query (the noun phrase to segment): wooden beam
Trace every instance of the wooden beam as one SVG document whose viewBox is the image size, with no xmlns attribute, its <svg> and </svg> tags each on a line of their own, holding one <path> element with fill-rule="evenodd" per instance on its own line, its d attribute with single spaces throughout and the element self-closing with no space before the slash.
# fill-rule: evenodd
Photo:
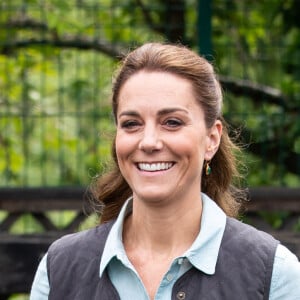
<svg viewBox="0 0 300 300">
<path fill-rule="evenodd" d="M 263 211 L 267 211 L 272 212 L 281 211 L 300 212 L 300 188 L 271 187 L 260 187 L 258 188 L 253 188 L 249 190 L 249 194 L 250 201 L 245 205 L 248 211 L 252 212 Z"/>
<path fill-rule="evenodd" d="M 14 223 L 22 216 L 22 213 L 20 212 L 10 212 L 0 224 L 0 232 L 4 231 L 4 232 L 9 230 Z"/>
<path fill-rule="evenodd" d="M 0 210 L 3 210 L 11 212 L 42 212 L 54 210 L 76 210 L 80 211 L 89 207 L 88 199 L 90 195 L 86 188 L 80 187 L 53 187 L 49 188 L 0 188 Z M 249 212 L 255 211 L 265 210 L 272 211 L 281 211 L 283 210 L 295 212 L 300 212 L 300 188 L 270 187 L 261 187 L 257 188 L 249 188 L 249 201 L 244 204 Z"/>
<path fill-rule="evenodd" d="M 0 188 L 0 210 L 3 210 L 11 212 L 42 212 L 54 210 L 83 210 L 88 201 L 84 201 L 86 193 L 85 189 L 81 187 L 48 187 L 46 188 Z"/>
</svg>

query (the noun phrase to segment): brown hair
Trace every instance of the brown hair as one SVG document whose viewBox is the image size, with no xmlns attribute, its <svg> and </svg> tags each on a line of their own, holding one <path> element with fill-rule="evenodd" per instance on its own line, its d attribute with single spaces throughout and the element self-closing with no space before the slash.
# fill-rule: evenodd
<svg viewBox="0 0 300 300">
<path fill-rule="evenodd" d="M 212 171 L 211 175 L 202 174 L 201 186 L 201 190 L 213 199 L 224 211 L 227 215 L 236 217 L 241 206 L 241 194 L 237 188 L 233 187 L 232 182 L 239 175 L 236 164 L 235 152 L 238 148 L 229 137 L 226 125 L 221 115 L 222 105 L 222 90 L 213 68 L 209 62 L 184 46 L 153 43 L 147 43 L 128 54 L 124 59 L 118 72 L 113 85 L 112 106 L 115 119 L 118 108 L 118 101 L 120 90 L 126 81 L 134 74 L 142 70 L 168 72 L 182 77 L 191 83 L 194 91 L 195 98 L 204 111 L 207 129 L 211 127 L 217 119 L 221 120 L 223 124 L 223 131 L 219 148 L 210 163 Z M 132 193 L 131 189 L 121 174 L 117 162 L 114 142 L 112 152 L 114 161 L 114 165 L 111 171 L 98 178 L 94 185 L 92 190 L 97 200 L 97 202 L 103 204 L 104 209 L 101 213 L 101 223 L 106 222 L 114 218 L 116 218 L 124 202 Z"/>
</svg>

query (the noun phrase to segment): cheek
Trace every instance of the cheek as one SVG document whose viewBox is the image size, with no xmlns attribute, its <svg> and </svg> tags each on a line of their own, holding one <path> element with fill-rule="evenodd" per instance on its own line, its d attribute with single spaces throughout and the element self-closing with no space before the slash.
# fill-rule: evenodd
<svg viewBox="0 0 300 300">
<path fill-rule="evenodd" d="M 118 161 L 119 161 L 125 158 L 133 151 L 134 147 L 133 143 L 133 139 L 127 136 L 122 135 L 117 133 L 116 137 L 115 144 L 116 153 Z"/>
<path fill-rule="evenodd" d="M 204 156 L 204 154 L 206 147 L 207 138 L 204 136 L 200 136 L 197 134 L 192 134 L 184 136 L 180 139 L 174 139 L 175 144 L 174 149 L 178 150 L 178 153 L 180 153 L 184 155 L 193 157 L 195 159 L 199 159 Z"/>
<path fill-rule="evenodd" d="M 116 156 L 119 162 L 120 157 L 122 157 L 123 153 L 127 150 L 124 149 L 126 145 L 122 140 L 122 136 L 121 138 L 117 133 L 115 141 L 115 146 Z"/>
<path fill-rule="evenodd" d="M 125 171 L 125 167 L 124 164 L 127 150 L 126 147 L 126 143 L 124 143 L 122 138 L 119 138 L 121 137 L 117 135 L 116 137 L 115 144 L 116 158 L 118 166 L 123 176 L 125 176 L 124 171 Z"/>
</svg>

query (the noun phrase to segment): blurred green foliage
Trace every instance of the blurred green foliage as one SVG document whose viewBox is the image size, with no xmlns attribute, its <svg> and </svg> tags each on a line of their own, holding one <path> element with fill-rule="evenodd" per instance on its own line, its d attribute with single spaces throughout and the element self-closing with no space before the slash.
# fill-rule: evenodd
<svg viewBox="0 0 300 300">
<path fill-rule="evenodd" d="M 116 68 L 117 54 L 126 53 L 129 49 L 146 41 L 181 41 L 198 51 L 197 20 L 197 0 L 177 1 L 145 1 L 129 0 L 118 3 L 112 0 L 68 1 L 64 0 L 34 1 L 11 0 L 1 2 L 0 24 L 0 173 L 0 186 L 37 186 L 84 185 L 103 171 L 103 167 L 110 158 L 110 146 L 114 130 L 110 107 L 111 76 Z M 247 182 L 251 186 L 274 185 L 299 186 L 300 127 L 299 120 L 300 85 L 299 20 L 293 15 L 299 4 L 299 0 L 240 1 L 239 0 L 213 1 L 212 23 L 213 27 L 214 63 L 218 73 L 240 80 L 247 80 L 253 83 L 276 88 L 285 96 L 281 103 L 269 103 L 246 94 L 238 96 L 226 89 L 224 114 L 232 125 L 248 129 L 250 138 L 244 140 L 248 144 L 263 143 L 258 153 L 246 148 Z"/>
</svg>

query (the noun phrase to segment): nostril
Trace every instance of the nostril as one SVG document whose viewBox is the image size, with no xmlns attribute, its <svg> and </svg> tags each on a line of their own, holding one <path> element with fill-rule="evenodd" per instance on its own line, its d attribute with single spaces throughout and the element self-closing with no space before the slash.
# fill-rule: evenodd
<svg viewBox="0 0 300 300">
<path fill-rule="evenodd" d="M 152 153 L 152 152 L 161 150 L 163 145 L 162 141 L 159 139 L 151 137 L 153 138 L 149 138 L 144 138 L 140 141 L 139 145 L 139 149 L 147 153 Z"/>
</svg>

